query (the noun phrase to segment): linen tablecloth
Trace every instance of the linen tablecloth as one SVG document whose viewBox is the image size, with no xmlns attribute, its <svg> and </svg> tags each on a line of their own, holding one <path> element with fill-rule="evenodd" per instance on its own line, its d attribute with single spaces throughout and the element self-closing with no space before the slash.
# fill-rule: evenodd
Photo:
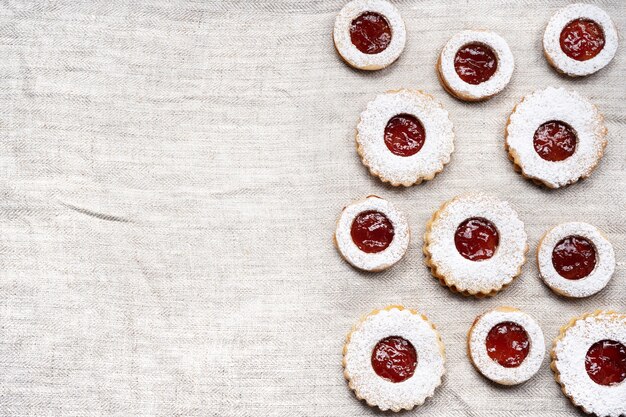
<svg viewBox="0 0 626 417">
<path fill-rule="evenodd" d="M 240 1 L 7 1 L 0 3 L 0 411 L 0 416 L 346 416 L 380 414 L 355 399 L 342 376 L 341 352 L 348 330 L 364 313 L 389 304 L 402 304 L 425 313 L 439 328 L 447 350 L 447 375 L 434 397 L 407 415 L 440 416 L 564 416 L 580 414 L 560 392 L 546 360 L 536 377 L 521 386 L 502 388 L 481 377 L 466 358 L 466 333 L 475 316 L 498 305 L 513 305 L 535 316 L 546 335 L 546 348 L 569 318 L 599 308 L 626 310 L 626 144 L 624 44 L 610 65 L 593 76 L 575 80 L 557 75 L 542 56 L 541 36 L 551 14 L 569 2 L 535 0 L 395 1 L 407 25 L 407 46 L 398 62 L 381 72 L 358 72 L 343 63 L 333 48 L 331 29 L 344 1 L 276 0 Z M 510 202 L 525 223 L 531 251 L 521 277 L 494 298 L 478 300 L 453 294 L 431 277 L 420 251 L 426 221 L 444 200 L 471 190 L 492 193 Z M 541 189 L 514 172 L 503 148 L 503 130 L 512 107 L 526 94 L 551 85 L 577 90 L 597 105 L 606 118 L 609 145 L 597 171 L 589 179 L 559 190 Z M 369 175 L 355 152 L 354 133 L 360 112 L 377 93 L 402 87 L 425 90 L 444 102 L 456 129 L 456 148 L 450 164 L 432 181 L 406 189 L 389 187 Z M 604 291 L 583 301 L 557 297 L 541 282 L 533 256 L 538 240 L 549 227 L 564 221 L 586 221 L 602 229 L 615 247 L 618 268 Z M 360 273 L 341 259 L 330 241 L 341 207 L 370 193 L 386 197 L 407 214 L 413 235 L 406 257 L 390 270 L 376 274 Z M 434 68 L 440 49 L 455 32 L 475 28 L 493 29 L 507 39 L 515 58 L 515 72 L 508 88 L 488 102 L 467 104 L 450 97 L 439 84 Z M 610 14 L 620 31 L 626 27 L 624 4 L 620 0 L 595 2 Z"/>
</svg>

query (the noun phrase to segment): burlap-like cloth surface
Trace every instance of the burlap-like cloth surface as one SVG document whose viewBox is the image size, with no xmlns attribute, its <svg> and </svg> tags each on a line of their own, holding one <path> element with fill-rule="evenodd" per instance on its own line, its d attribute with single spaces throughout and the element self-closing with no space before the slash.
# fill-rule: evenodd
<svg viewBox="0 0 626 417">
<path fill-rule="evenodd" d="M 389 304 L 402 304 L 425 313 L 438 326 L 447 349 L 447 376 L 433 399 L 406 415 L 440 416 L 567 416 L 579 413 L 561 393 L 546 362 L 531 382 L 510 389 L 497 386 L 478 375 L 466 356 L 466 332 L 477 314 L 499 305 L 514 305 L 532 314 L 543 328 L 547 346 L 569 318 L 601 307 L 626 311 L 626 199 L 625 44 L 608 67 L 588 78 L 571 79 L 555 74 L 542 55 L 541 38 L 549 16 L 568 2 L 535 0 L 501 1 L 396 1 L 408 28 L 407 47 L 397 63 L 375 74 L 352 70 L 340 60 L 333 47 L 331 29 L 343 1 L 8 1 L 0 3 L 0 416 L 349 416 L 380 414 L 355 399 L 342 376 L 341 352 L 348 330 L 364 313 Z M 468 191 L 486 191 L 511 202 L 526 225 L 531 253 L 520 278 L 494 298 L 479 300 L 453 294 L 430 276 L 420 251 L 426 220 L 446 199 Z M 515 173 L 503 148 L 503 130 L 512 107 L 526 94 L 551 85 L 577 90 L 599 106 L 610 132 L 606 155 L 590 179 L 557 191 L 540 188 Z M 457 132 L 453 160 L 435 180 L 410 188 L 395 189 L 370 176 L 355 152 L 354 133 L 360 112 L 377 93 L 401 87 L 423 89 L 443 101 Z M 540 236 L 554 224 L 576 220 L 591 222 L 605 232 L 615 247 L 618 263 L 614 278 L 602 292 L 583 301 L 557 297 L 540 280 L 533 255 Z M 336 219 L 346 203 L 373 193 L 394 202 L 409 218 L 413 238 L 405 258 L 389 271 L 376 274 L 359 273 L 340 258 L 331 242 Z M 470 105 L 453 99 L 440 87 L 434 68 L 440 49 L 455 32 L 473 28 L 489 28 L 506 37 L 515 57 L 515 72 L 508 88 L 488 102 Z M 619 29 L 626 27 L 622 1 L 597 1 L 611 15 Z"/>
</svg>

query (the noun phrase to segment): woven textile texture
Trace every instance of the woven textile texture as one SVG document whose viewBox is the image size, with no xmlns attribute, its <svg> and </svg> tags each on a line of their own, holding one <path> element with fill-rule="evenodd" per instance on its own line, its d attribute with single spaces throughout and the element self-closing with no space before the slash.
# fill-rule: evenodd
<svg viewBox="0 0 626 417">
<path fill-rule="evenodd" d="M 407 46 L 398 62 L 374 74 L 349 69 L 333 48 L 331 30 L 344 1 L 241 0 L 31 1 L 6 0 L 0 3 L 0 416 L 332 416 L 383 415 L 355 399 L 342 376 L 341 353 L 346 334 L 362 315 L 389 304 L 402 304 L 423 312 L 438 326 L 447 350 L 447 375 L 433 398 L 407 416 L 567 416 L 580 414 L 558 390 L 547 360 L 530 383 L 504 389 L 479 376 L 466 357 L 466 333 L 477 314 L 500 305 L 516 306 L 536 317 L 545 334 L 547 347 L 569 318 L 601 307 L 626 311 L 626 193 L 625 44 L 610 65 L 589 78 L 573 79 L 557 75 L 542 56 L 541 38 L 549 17 L 568 2 L 539 0 L 395 1 L 407 25 Z M 525 223 L 531 249 L 521 277 L 494 298 L 478 300 L 453 294 L 432 278 L 424 264 L 421 245 L 426 222 L 443 201 L 467 191 L 485 191 L 510 201 Z M 541 189 L 514 172 L 503 148 L 503 130 L 513 106 L 526 94 L 551 85 L 577 90 L 596 104 L 607 120 L 609 146 L 597 170 L 589 179 L 560 190 Z M 426 90 L 444 103 L 456 128 L 456 148 L 450 164 L 432 182 L 397 190 L 370 176 L 355 152 L 354 133 L 360 112 L 377 93 L 402 87 Z M 556 296 L 539 280 L 534 254 L 539 238 L 554 224 L 577 220 L 598 226 L 614 245 L 618 264 L 613 279 L 601 293 L 581 301 Z M 365 275 L 342 260 L 330 241 L 342 206 L 371 193 L 387 198 L 408 215 L 413 237 L 405 258 L 387 272 Z M 512 81 L 503 92 L 485 103 L 466 104 L 450 97 L 439 84 L 434 68 L 439 51 L 454 32 L 487 27 L 506 38 L 516 59 Z M 606 0 L 595 2 L 610 14 L 619 30 L 626 28 L 624 2 Z"/>
</svg>

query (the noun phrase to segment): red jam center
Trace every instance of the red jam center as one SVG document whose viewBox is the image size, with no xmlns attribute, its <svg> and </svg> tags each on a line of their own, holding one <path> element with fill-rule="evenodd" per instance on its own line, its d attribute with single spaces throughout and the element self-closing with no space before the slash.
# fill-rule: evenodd
<svg viewBox="0 0 626 417">
<path fill-rule="evenodd" d="M 552 257 L 552 263 L 557 272 L 563 277 L 570 280 L 576 280 L 581 279 L 589 275 L 594 270 L 596 263 L 596 253 L 594 245 L 588 239 L 578 236 L 568 236 L 558 242 L 553 250 Z"/>
<path fill-rule="evenodd" d="M 417 353 L 413 345 L 407 340 L 401 337 L 395 336 L 391 336 L 379 341 L 372 352 L 371 360 L 372 366 L 377 375 L 392 382 L 397 383 L 402 382 L 413 376 L 417 363 Z"/>
<path fill-rule="evenodd" d="M 384 138 L 387 148 L 395 155 L 407 157 L 416 154 L 422 147 L 425 141 L 425 131 L 423 126 L 419 120 L 412 115 L 406 114 L 400 114 L 390 119 L 385 128 Z"/>
<path fill-rule="evenodd" d="M 512 368 L 520 366 L 527 356 L 530 348 L 530 343 L 528 335 L 524 328 L 518 324 L 513 322 L 501 322 L 492 328 L 487 335 L 486 342 L 487 352 L 490 358 L 505 368 Z"/>
<path fill-rule="evenodd" d="M 592 380 L 598 384 L 608 386 L 618 384 L 626 379 L 626 346 L 618 341 L 608 340 L 602 340 L 592 345 L 588 351 L 585 358 L 585 365 L 587 373 Z"/>
<path fill-rule="evenodd" d="M 351 41 L 360 52 L 367 54 L 377 54 L 383 51 L 389 46 L 392 37 L 391 28 L 387 20 L 383 15 L 373 12 L 364 12 L 352 21 L 350 28 Z"/>
<path fill-rule="evenodd" d="M 581 19 L 574 20 L 565 26 L 560 35 L 560 46 L 564 53 L 571 58 L 578 61 L 585 61 L 593 58 L 599 54 L 605 45 L 605 39 L 603 31 L 600 25 L 590 19 Z"/>
<path fill-rule="evenodd" d="M 457 51 L 454 61 L 455 70 L 461 79 L 467 83 L 475 85 L 482 83 L 491 78 L 496 71 L 498 66 L 496 56 L 493 50 L 489 47 L 483 44 L 477 43 L 471 43 L 464 46 Z"/>
<path fill-rule="evenodd" d="M 359 249 L 367 253 L 377 253 L 386 249 L 390 244 L 394 236 L 394 230 L 393 226 L 387 217 L 383 213 L 376 211 L 366 211 L 359 214 L 354 220 L 351 227 L 351 235 L 352 239 Z"/>
<path fill-rule="evenodd" d="M 474 261 L 480 261 L 488 259 L 494 255 L 499 243 L 499 235 L 495 225 L 488 220 L 483 218 L 471 218 L 462 222 L 458 227 L 455 233 L 455 245 L 459 253 L 465 258 Z"/>
<path fill-rule="evenodd" d="M 572 127 L 565 123 L 560 121 L 549 121 L 541 125 L 535 132 L 533 140 L 534 149 L 541 158 L 545 160 L 555 162 L 564 160 L 571 156 L 575 152 L 577 141 L 577 137 L 575 132 Z"/>
</svg>

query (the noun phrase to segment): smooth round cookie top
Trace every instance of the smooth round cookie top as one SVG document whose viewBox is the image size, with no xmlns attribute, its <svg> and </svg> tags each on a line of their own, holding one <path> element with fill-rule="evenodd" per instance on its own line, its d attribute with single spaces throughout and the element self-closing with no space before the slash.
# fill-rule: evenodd
<svg viewBox="0 0 626 417">
<path fill-rule="evenodd" d="M 604 288 L 610 280 L 615 270 L 616 261 L 613 247 L 599 229 L 590 224 L 582 222 L 570 222 L 557 225 L 548 231 L 541 240 L 537 248 L 537 262 L 541 278 L 555 292 L 564 296 L 578 298 L 591 296 Z"/>
<path fill-rule="evenodd" d="M 353 0 L 346 4 L 336 17 L 333 33 L 333 38 L 336 49 L 344 61 L 354 68 L 365 70 L 378 70 L 386 67 L 395 61 L 403 51 L 406 41 L 406 31 L 404 22 L 397 8 L 385 0 Z"/>
<path fill-rule="evenodd" d="M 595 73 L 609 64 L 615 55 L 618 47 L 618 36 L 615 26 L 610 17 L 604 10 L 592 4 L 576 3 L 567 6 L 557 11 L 550 19 L 544 33 L 543 40 L 544 53 L 551 65 L 560 72 L 572 76 L 585 76 Z"/>
<path fill-rule="evenodd" d="M 500 92 L 509 84 L 514 68 L 514 60 L 513 55 L 506 41 L 499 35 L 493 32 L 487 31 L 467 30 L 456 34 L 448 41 L 442 50 L 439 58 L 438 67 L 440 79 L 446 89 L 460 99 L 470 101 L 485 100 Z"/>
</svg>

